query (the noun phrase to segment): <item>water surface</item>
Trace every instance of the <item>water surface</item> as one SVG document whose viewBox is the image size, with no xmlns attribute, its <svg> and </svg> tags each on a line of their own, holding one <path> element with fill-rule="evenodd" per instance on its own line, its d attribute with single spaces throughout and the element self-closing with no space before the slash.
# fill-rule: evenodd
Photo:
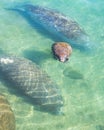
<svg viewBox="0 0 104 130">
<path fill-rule="evenodd" d="M 15 2 L 20 4 L 27 1 L 23 0 L 9 0 L 0 1 L 0 50 L 10 54 L 14 54 L 22 57 L 26 57 L 36 63 L 50 75 L 52 79 L 58 84 L 62 92 L 65 102 L 63 109 L 64 115 L 53 115 L 47 112 L 40 111 L 39 109 L 37 110 L 28 98 L 15 89 L 4 80 L 0 79 L 0 90 L 8 99 L 14 112 L 16 119 L 16 124 L 17 130 L 104 130 L 104 14 L 104 1 L 102 0 L 69 0 L 45 0 L 45 2 L 42 0 L 30 0 L 33 4 L 46 6 L 59 11 L 63 13 L 77 21 L 84 29 L 89 35 L 95 46 L 95 50 L 91 53 L 83 53 L 76 49 L 73 49 L 73 53 L 69 61 L 65 63 L 61 63 L 53 58 L 51 50 L 51 46 L 56 40 L 52 37 L 51 37 L 45 33 L 41 29 L 35 28 L 22 16 L 18 12 L 9 11 L 4 9 L 5 7 L 13 5 Z"/>
</svg>

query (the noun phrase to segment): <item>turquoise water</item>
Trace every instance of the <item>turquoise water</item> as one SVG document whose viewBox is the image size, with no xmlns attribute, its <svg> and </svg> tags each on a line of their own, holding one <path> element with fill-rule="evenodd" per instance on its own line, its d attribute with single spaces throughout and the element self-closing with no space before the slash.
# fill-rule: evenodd
<svg viewBox="0 0 104 130">
<path fill-rule="evenodd" d="M 13 54 L 30 59 L 36 63 L 50 75 L 52 79 L 58 84 L 62 92 L 63 97 L 65 102 L 63 109 L 64 115 L 53 115 L 47 112 L 40 111 L 35 109 L 34 105 L 31 103 L 27 97 L 18 92 L 8 84 L 1 80 L 0 81 L 0 91 L 6 96 L 10 103 L 15 115 L 16 119 L 16 126 L 17 130 L 104 130 L 104 5 L 104 1 L 102 0 L 56 0 L 45 0 L 45 3 L 41 0 L 34 0 L 28 1 L 34 4 L 42 5 L 59 11 L 76 20 L 84 29 L 89 35 L 92 41 L 94 42 L 95 50 L 92 51 L 92 53 L 83 53 L 78 50 L 74 49 L 69 61 L 65 63 L 62 63 L 54 59 L 51 52 L 51 46 L 54 42 L 54 39 L 49 37 L 49 36 L 42 33 L 37 29 L 33 28 L 26 19 L 16 12 L 5 10 L 4 8 L 8 6 L 13 5 L 16 1 L 20 4 L 27 1 L 23 0 L 8 0 L 0 1 L 0 49 L 7 53 Z"/>
</svg>

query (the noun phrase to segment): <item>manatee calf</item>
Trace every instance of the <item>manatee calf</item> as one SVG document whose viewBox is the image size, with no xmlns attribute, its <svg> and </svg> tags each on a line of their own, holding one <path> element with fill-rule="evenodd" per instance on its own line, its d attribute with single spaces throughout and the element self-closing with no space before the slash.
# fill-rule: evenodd
<svg viewBox="0 0 104 130">
<path fill-rule="evenodd" d="M 63 104 L 63 99 L 61 95 L 60 89 L 59 88 L 51 79 L 47 74 L 47 73 L 40 69 L 36 64 L 31 61 L 24 58 L 20 58 L 16 56 L 11 56 L 1 55 L 0 58 L 0 70 L 5 77 L 15 86 L 21 90 L 27 95 L 33 99 L 34 99 L 34 103 L 35 103 L 43 107 L 51 110 L 52 107 L 52 111 L 60 111 L 60 109 Z"/>
<path fill-rule="evenodd" d="M 22 4 L 24 5 L 15 6 L 13 10 L 14 10 L 25 13 L 25 15 L 29 16 L 29 18 L 43 27 L 48 31 L 55 35 L 59 37 L 58 41 L 59 41 L 69 42 L 73 48 L 74 47 L 75 47 L 79 49 L 87 49 L 91 47 L 91 42 L 90 44 L 89 39 L 88 34 L 87 36 L 85 32 L 78 24 L 78 23 L 70 18 L 59 12 L 45 7 L 37 6 L 29 4 Z"/>
</svg>

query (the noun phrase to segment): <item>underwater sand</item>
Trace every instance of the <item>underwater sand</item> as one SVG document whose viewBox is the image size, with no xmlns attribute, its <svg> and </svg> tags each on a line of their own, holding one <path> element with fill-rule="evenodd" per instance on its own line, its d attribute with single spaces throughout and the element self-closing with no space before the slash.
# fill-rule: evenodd
<svg viewBox="0 0 104 130">
<path fill-rule="evenodd" d="M 16 119 L 16 130 L 104 130 L 104 1 L 102 0 L 45 0 L 45 2 L 42 0 L 34 0 L 28 1 L 34 4 L 42 5 L 59 11 L 76 20 L 85 30 L 89 34 L 90 38 L 94 43 L 94 50 L 90 53 L 85 53 L 78 50 L 74 49 L 69 61 L 65 63 L 62 63 L 54 59 L 51 50 L 51 46 L 55 41 L 55 39 L 51 37 L 45 32 L 38 28 L 33 28 L 27 20 L 18 13 L 4 9 L 5 7 L 13 5 L 16 2 L 20 4 L 27 1 L 23 0 L 7 0 L 1 0 L 0 3 L 0 50 L 10 54 L 14 54 L 22 57 L 26 57 L 36 63 L 50 75 L 52 79 L 58 84 L 62 92 L 63 97 L 65 102 L 63 108 L 64 115 L 55 115 L 36 109 L 34 104 L 25 96 L 21 93 L 15 89 L 5 81 L 0 78 L 0 92 L 4 94 L 7 98 L 10 103 L 15 115 Z"/>
</svg>

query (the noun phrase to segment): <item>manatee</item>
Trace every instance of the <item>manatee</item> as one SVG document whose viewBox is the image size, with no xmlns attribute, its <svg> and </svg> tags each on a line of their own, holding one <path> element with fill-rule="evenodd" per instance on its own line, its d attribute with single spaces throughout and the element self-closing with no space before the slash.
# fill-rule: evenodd
<svg viewBox="0 0 104 130">
<path fill-rule="evenodd" d="M 90 49 L 91 47 L 91 43 L 89 39 L 89 37 L 86 33 L 79 25 L 76 21 L 57 11 L 56 10 L 45 7 L 40 6 L 36 5 L 28 4 L 21 4 L 23 5 L 18 5 L 13 8 L 10 9 L 13 10 L 24 13 L 26 15 L 24 16 L 29 16 L 30 19 L 34 22 L 38 24 L 42 27 L 48 32 L 51 32 L 51 34 L 57 36 L 59 38 L 58 41 L 61 41 L 70 43 L 72 47 L 79 48 L 77 49 L 83 50 Z"/>
<path fill-rule="evenodd" d="M 63 98 L 61 94 L 60 90 L 57 84 L 51 80 L 50 76 L 44 71 L 40 69 L 38 65 L 37 65 L 31 61 L 27 59 L 15 56 L 9 55 L 1 55 L 0 58 L 0 70 L 2 74 L 6 77 L 9 82 L 13 84 L 11 85 L 14 86 L 32 99 L 33 99 L 34 103 L 34 104 L 42 106 L 40 107 L 42 108 L 46 108 L 46 109 L 57 113 L 60 112 L 61 109 L 60 109 L 63 105 Z"/>
</svg>

